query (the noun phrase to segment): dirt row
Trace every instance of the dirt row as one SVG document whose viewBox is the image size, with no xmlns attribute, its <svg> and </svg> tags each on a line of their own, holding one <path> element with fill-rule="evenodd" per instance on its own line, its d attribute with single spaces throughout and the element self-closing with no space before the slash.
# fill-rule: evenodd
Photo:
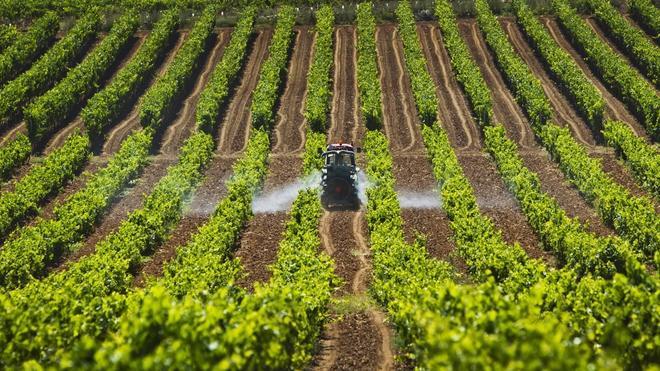
<svg viewBox="0 0 660 371">
<path fill-rule="evenodd" d="M 607 235 L 612 234 L 612 230 L 605 226 L 595 212 L 566 180 L 561 172 L 542 147 L 534 141 L 530 125 L 505 84 L 504 78 L 500 73 L 474 20 L 459 22 L 460 31 L 467 42 L 471 52 L 491 90 L 495 109 L 495 120 L 504 125 L 510 137 L 519 140 L 522 136 L 521 131 L 531 136 L 533 140 L 522 147 L 520 153 L 526 166 L 538 174 L 541 181 L 542 189 L 555 198 L 569 216 L 578 218 L 587 224 L 592 231 L 600 235 Z M 513 120 L 518 124 L 512 124 Z"/>
<path fill-rule="evenodd" d="M 281 197 L 282 187 L 293 185 L 301 173 L 302 165 L 301 151 L 304 147 L 305 123 L 302 112 L 306 92 L 307 74 L 310 63 L 314 40 L 314 34 L 309 27 L 295 27 L 296 36 L 288 68 L 286 83 L 280 99 L 276 122 L 271 141 L 272 151 L 268 161 L 268 173 L 263 188 L 256 198 L 271 196 Z M 288 217 L 288 205 L 275 206 L 265 205 L 266 209 L 256 213 L 243 230 L 235 256 L 240 259 L 245 275 L 238 283 L 247 288 L 251 288 L 255 282 L 265 282 L 271 277 L 271 271 L 267 268 L 276 260 L 278 248 Z M 289 190 L 288 195 L 292 201 L 295 196 L 295 190 Z M 262 203 L 269 203 L 268 199 Z"/>
<path fill-rule="evenodd" d="M 204 179 L 194 192 L 190 202 L 186 205 L 182 218 L 163 245 L 157 248 L 153 255 L 139 268 L 134 284 L 139 287 L 144 285 L 149 279 L 154 278 L 162 274 L 163 267 L 176 253 L 176 248 L 186 244 L 190 238 L 212 215 L 218 203 L 226 193 L 225 183 L 231 174 L 231 167 L 239 156 L 235 154 L 228 154 L 218 147 L 211 163 L 204 173 Z M 220 117 L 215 137 L 219 139 L 222 131 L 229 130 L 234 130 L 238 127 L 246 127 L 250 125 L 249 116 L 249 110 L 252 92 L 256 84 L 258 72 L 267 55 L 264 51 L 272 34 L 270 29 L 258 30 L 252 46 L 249 50 L 241 76 L 238 80 L 240 84 L 233 89 L 230 102 Z M 179 127 L 188 132 L 194 128 L 194 108 L 188 111 L 189 118 L 183 120 Z M 181 142 L 185 137 L 176 131 L 164 136 L 165 141 L 173 135 L 178 135 Z M 160 157 L 171 157 L 161 153 Z M 190 96 L 185 102 L 193 101 Z M 248 113 L 232 115 L 232 113 Z M 181 120 L 181 110 L 178 116 Z"/>
<path fill-rule="evenodd" d="M 606 172 L 619 183 L 636 195 L 647 195 L 639 186 L 631 174 L 617 158 L 612 148 L 603 146 L 604 142 L 601 134 L 591 130 L 587 122 L 583 120 L 575 108 L 556 85 L 548 73 L 543 63 L 536 55 L 530 45 L 528 45 L 522 32 L 512 19 L 501 19 L 502 24 L 515 50 L 523 59 L 536 77 L 540 79 L 545 92 L 549 98 L 554 111 L 553 121 L 561 126 L 570 128 L 575 139 L 590 150 L 591 155 L 600 159 Z"/>
<path fill-rule="evenodd" d="M 148 194 L 152 191 L 158 180 L 166 174 L 167 167 L 175 163 L 177 159 L 176 155 L 159 154 L 161 155 L 152 155 L 151 161 L 145 168 L 140 176 L 129 185 L 115 201 L 101 218 L 96 228 L 80 245 L 71 255 L 62 257 L 61 261 L 54 265 L 54 269 L 62 269 L 83 256 L 93 253 L 96 244 L 117 228 L 130 212 L 140 207 Z M 204 58 L 199 73 L 178 109 L 176 114 L 166 120 L 165 127 L 185 121 L 194 121 L 189 104 L 183 103 L 196 99 L 202 88 L 207 82 L 210 76 L 210 72 L 218 61 L 222 50 L 228 41 L 228 30 L 221 30 L 216 38 L 214 37 L 210 46 L 210 50 Z M 103 153 L 92 160 L 101 159 L 107 161 L 118 148 L 125 137 L 132 131 L 140 126 L 135 108 L 116 126 L 120 127 L 109 132 L 109 139 L 104 148 L 110 153 Z M 169 53 L 157 72 L 156 76 L 162 76 L 165 72 L 186 36 L 180 35 L 173 49 Z M 158 150 L 162 149 L 169 136 L 165 135 L 159 138 L 155 146 Z M 179 130 L 183 131 L 185 125 L 179 125 Z M 185 133 L 179 136 L 184 137 Z M 155 77 L 151 83 L 155 82 Z"/>
<path fill-rule="evenodd" d="M 385 315 L 371 301 L 366 291 L 371 275 L 370 251 L 368 245 L 368 235 L 363 204 L 362 209 L 354 211 L 326 211 L 321 218 L 320 229 L 323 250 L 333 258 L 335 265 L 335 273 L 342 279 L 343 284 L 335 294 L 336 302 L 331 310 L 331 320 L 326 324 L 317 347 L 316 355 L 312 363 L 312 367 L 319 370 L 392 369 L 394 365 L 393 337 L 391 329 L 385 322 Z M 354 143 L 362 143 L 365 129 L 360 119 L 356 78 L 356 30 L 354 26 L 340 26 L 335 33 L 334 90 L 331 114 L 331 126 L 328 131 L 329 141 L 350 141 Z M 364 166 L 364 159 L 358 155 L 358 166 Z"/>
</svg>

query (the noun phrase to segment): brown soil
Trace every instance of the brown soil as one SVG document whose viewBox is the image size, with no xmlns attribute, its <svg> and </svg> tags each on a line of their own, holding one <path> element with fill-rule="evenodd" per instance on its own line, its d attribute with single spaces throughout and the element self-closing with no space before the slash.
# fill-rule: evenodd
<svg viewBox="0 0 660 371">
<path fill-rule="evenodd" d="M 553 19 L 545 17 L 540 19 L 545 25 L 553 38 L 564 50 L 570 54 L 583 72 L 592 83 L 599 90 L 606 102 L 606 116 L 618 120 L 628 123 L 635 134 L 648 139 L 644 128 L 635 117 L 625 106 L 622 102 L 613 96 L 604 85 L 591 71 L 580 55 L 561 31 L 557 22 Z"/>
<path fill-rule="evenodd" d="M 434 22 L 418 24 L 417 30 L 427 62 L 427 66 L 436 86 L 436 94 L 440 101 L 439 108 L 440 119 L 453 147 L 459 151 L 466 150 L 476 150 L 480 148 L 480 135 L 468 102 L 458 82 L 454 77 L 450 60 L 441 37 L 439 28 Z"/>
<path fill-rule="evenodd" d="M 195 192 L 185 209 L 181 220 L 170 234 L 171 235 L 143 265 L 135 277 L 134 286 L 143 287 L 149 279 L 162 275 L 164 266 L 174 257 L 178 248 L 185 245 L 201 226 L 209 220 L 222 197 L 226 194 L 225 182 L 230 178 L 231 167 L 236 158 L 229 158 L 215 157 L 205 173 L 205 177 L 201 184 Z"/>
<path fill-rule="evenodd" d="M 124 139 L 135 129 L 140 127 L 139 118 L 139 100 L 136 101 L 132 109 L 128 112 L 121 121 L 108 131 L 102 151 L 102 153 L 107 154 L 116 152 L 120 147 Z M 179 33 L 178 37 L 171 50 L 167 52 L 161 64 L 155 72 L 145 88 L 142 92 L 146 92 L 158 79 L 164 75 L 167 69 L 183 44 L 186 38 L 186 33 Z"/>
<path fill-rule="evenodd" d="M 276 192 L 278 187 L 294 183 L 301 173 L 302 165 L 302 160 L 299 154 L 300 149 L 304 147 L 304 137 L 305 123 L 301 112 L 303 107 L 311 49 L 314 38 L 308 27 L 297 28 L 297 35 L 288 68 L 286 84 L 281 97 L 277 115 L 278 119 L 274 131 L 274 150 L 269 159 L 268 175 L 261 194 Z M 265 282 L 271 277 L 271 271 L 267 268 L 276 261 L 278 247 L 288 219 L 288 211 L 281 211 L 255 214 L 242 234 L 238 248 L 235 254 L 240 260 L 246 274 L 238 283 L 247 288 L 252 288 L 255 282 Z"/>
<path fill-rule="evenodd" d="M 157 157 L 152 159 L 150 164 L 145 168 L 140 178 L 133 182 L 133 184 L 120 195 L 118 201 L 111 206 L 101 218 L 96 229 L 82 242 L 74 252 L 67 256 L 63 257 L 61 261 L 54 264 L 54 270 L 57 271 L 65 269 L 67 265 L 76 262 L 82 257 L 93 253 L 98 242 L 99 242 L 112 232 L 116 231 L 121 222 L 125 220 L 128 214 L 142 205 L 145 198 L 153 189 L 157 181 L 166 174 L 167 167 L 175 162 L 175 159 L 169 158 L 159 158 Z"/>
<path fill-rule="evenodd" d="M 314 369 L 325 370 L 366 369 L 392 369 L 394 364 L 391 329 L 385 324 L 384 313 L 369 304 L 369 308 L 355 309 L 342 315 L 333 312 L 333 321 L 327 322 L 318 345 L 317 353 L 311 365 Z M 371 276 L 370 252 L 367 241 L 368 232 L 363 210 L 356 211 L 326 211 L 321 218 L 320 231 L 323 250 L 334 259 L 336 274 L 343 280 L 343 284 L 334 295 L 338 298 L 349 295 L 366 301 L 366 289 Z M 355 27 L 339 27 L 336 31 L 334 92 L 329 133 L 330 141 L 341 140 L 362 143 L 364 128 L 359 117 L 356 78 Z M 362 163 L 362 158 L 358 158 L 358 162 Z"/>
<path fill-rule="evenodd" d="M 357 56 L 356 47 L 356 30 L 355 26 L 338 26 L 335 31 L 335 38 L 333 99 L 331 115 L 332 119 L 331 127 L 328 132 L 329 142 L 352 141 L 359 145 L 362 142 L 356 142 L 363 137 L 365 128 L 361 123 L 360 114 L 358 108 L 358 94 L 356 76 L 356 60 Z"/>
<path fill-rule="evenodd" d="M 486 82 L 491 89 L 491 93 L 493 104 L 494 117 L 496 121 L 504 125 L 512 139 L 522 148 L 532 148 L 536 147 L 534 135 L 521 108 L 517 105 L 514 98 L 507 88 L 502 76 L 498 72 L 496 65 L 490 54 L 486 44 L 480 32 L 476 21 L 472 20 L 462 20 L 458 23 L 461 34 L 466 41 L 473 57 L 479 66 Z"/>
<path fill-rule="evenodd" d="M 575 140 L 589 148 L 597 144 L 593 134 L 588 125 L 576 111 L 569 101 L 555 84 L 554 80 L 550 77 L 545 68 L 543 63 L 538 59 L 534 51 L 527 43 L 523 34 L 516 24 L 515 20 L 508 18 L 500 18 L 500 22 L 503 28 L 508 35 L 509 40 L 517 53 L 529 67 L 531 71 L 540 81 L 546 95 L 549 99 L 553 109 L 552 121 L 563 127 L 568 127 L 571 131 Z"/>
<path fill-rule="evenodd" d="M 541 181 L 541 189 L 556 200 L 562 209 L 572 218 L 577 218 L 593 232 L 601 236 L 614 234 L 612 230 L 604 225 L 602 221 L 593 208 L 590 207 L 577 191 L 566 179 L 561 171 L 549 158 L 545 151 L 524 151 L 520 153 L 523 159 L 524 164 L 532 171 L 538 174 Z"/>
<path fill-rule="evenodd" d="M 596 140 L 593 132 L 588 129 L 588 125 L 580 116 L 567 99 L 556 86 L 531 48 L 526 42 L 522 33 L 512 19 L 501 19 L 501 22 L 517 52 L 530 67 L 534 75 L 541 80 L 545 93 L 549 98 L 554 109 L 553 122 L 571 129 L 574 138 L 590 150 L 590 156 L 602 159 L 605 172 L 636 195 L 643 195 L 648 196 L 637 184 L 625 165 L 617 161 L 615 154 L 611 148 L 596 145 Z"/>
<path fill-rule="evenodd" d="M 410 80 L 407 76 L 403 58 L 403 50 L 396 26 L 391 24 L 378 25 L 376 33 L 378 61 L 382 91 L 382 101 L 384 128 L 390 142 L 390 149 L 393 154 L 404 153 L 424 153 L 424 146 L 417 117 L 417 111 L 411 93 Z"/>
<path fill-rule="evenodd" d="M 618 46 L 614 39 L 610 39 L 595 17 L 586 17 L 585 20 L 587 24 L 594 32 L 603 41 L 623 60 L 630 66 L 634 69 L 653 87 L 655 86 L 638 67 L 638 65 L 635 58 L 631 56 L 626 52 Z M 656 89 L 656 93 L 658 92 Z"/>
<path fill-rule="evenodd" d="M 146 35 L 143 33 L 139 33 L 129 47 L 127 52 L 115 63 L 115 67 L 112 68 L 112 72 L 108 74 L 107 78 L 99 84 L 99 88 L 95 90 L 97 92 L 103 89 L 116 75 L 135 55 L 140 48 L 144 43 L 146 39 Z M 69 124 L 65 125 L 52 136 L 45 145 L 44 153 L 48 154 L 55 149 L 60 147 L 69 136 L 76 130 L 84 130 L 84 125 L 81 117 L 76 116 Z M 79 108 L 81 109 L 85 106 L 87 101 L 93 94 L 86 98 Z"/>
<path fill-rule="evenodd" d="M 585 202 L 576 189 L 569 185 L 555 163 L 551 161 L 548 154 L 533 140 L 519 150 L 526 166 L 538 174 L 541 181 L 542 189 L 555 198 L 561 207 L 571 216 L 577 217 L 584 222 L 588 222 L 589 228 L 599 234 L 610 234 L 611 230 L 605 226 L 592 208 Z M 522 138 L 518 126 L 507 125 L 511 120 L 507 118 L 515 115 L 521 124 L 523 130 L 531 135 L 531 128 L 508 89 L 494 62 L 478 29 L 476 22 L 472 21 L 464 21 L 459 23 L 463 35 L 466 39 L 473 55 L 478 63 L 487 83 L 491 88 L 494 107 L 501 107 L 495 110 L 495 120 L 503 124 L 512 138 Z M 508 113 L 502 109 L 508 108 L 512 109 Z"/>
<path fill-rule="evenodd" d="M 176 155 L 183 143 L 195 129 L 196 125 L 195 116 L 195 108 L 199 100 L 201 93 L 210 79 L 213 70 L 222 57 L 224 50 L 230 39 L 231 29 L 220 30 L 214 45 L 210 51 L 205 63 L 202 66 L 190 94 L 183 102 L 181 108 L 163 135 L 163 140 L 160 149 L 160 153 L 167 155 Z"/>
<path fill-rule="evenodd" d="M 268 45 L 273 33 L 272 29 L 267 28 L 260 31 L 257 36 L 248 61 L 244 69 L 243 78 L 240 85 L 235 93 L 235 97 L 227 109 L 224 122 L 219 128 L 217 132 L 219 153 L 223 155 L 232 155 L 242 152 L 246 145 L 249 133 L 250 121 L 250 105 L 253 91 L 257 85 L 261 65 L 267 56 Z"/>
<path fill-rule="evenodd" d="M 306 123 L 303 116 L 304 102 L 306 95 L 306 77 L 309 69 L 314 40 L 314 33 L 310 27 L 300 27 L 296 29 L 297 35 L 287 75 L 292 82 L 286 86 L 281 99 L 282 103 L 278 112 L 278 124 L 274 131 L 272 149 L 273 154 L 282 153 L 286 154 L 299 153 L 304 150 Z"/>
<path fill-rule="evenodd" d="M 26 135 L 27 135 L 28 132 L 26 123 L 24 121 L 20 121 L 13 127 L 4 132 L 1 139 L 0 140 L 0 146 L 4 146 L 7 143 L 12 139 L 15 138 L 18 133 L 22 133 Z"/>
</svg>

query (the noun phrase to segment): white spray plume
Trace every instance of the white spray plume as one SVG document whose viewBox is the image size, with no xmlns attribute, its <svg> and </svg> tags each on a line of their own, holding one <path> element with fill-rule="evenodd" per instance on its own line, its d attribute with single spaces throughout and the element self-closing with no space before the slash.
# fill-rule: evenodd
<svg viewBox="0 0 660 371">
<path fill-rule="evenodd" d="M 442 208 L 442 204 L 440 196 L 436 190 L 421 191 L 401 190 L 397 190 L 397 195 L 401 208 L 426 209 L 438 209 Z"/>
<path fill-rule="evenodd" d="M 320 172 L 315 172 L 303 178 L 298 178 L 292 183 L 285 184 L 270 190 L 266 193 L 261 193 L 254 196 L 252 203 L 252 209 L 253 213 L 271 213 L 287 211 L 301 190 L 307 188 L 317 188 L 320 184 Z"/>
</svg>

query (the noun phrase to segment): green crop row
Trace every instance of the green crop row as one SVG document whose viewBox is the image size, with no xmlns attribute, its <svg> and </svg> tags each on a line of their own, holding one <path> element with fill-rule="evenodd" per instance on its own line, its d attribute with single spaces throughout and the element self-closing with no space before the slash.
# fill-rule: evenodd
<svg viewBox="0 0 660 371">
<path fill-rule="evenodd" d="M 512 88 L 516 95 L 516 99 L 524 109 L 533 126 L 538 126 L 543 124 L 551 117 L 552 109 L 548 99 L 545 95 L 540 82 L 529 71 L 528 67 L 515 52 L 502 28 L 485 0 L 477 0 L 475 3 L 479 27 L 483 33 L 489 47 L 494 53 L 495 60 L 503 71 L 507 82 Z"/>
<path fill-rule="evenodd" d="M 19 115 L 23 107 L 30 99 L 43 93 L 55 84 L 67 73 L 69 68 L 80 58 L 99 30 L 101 23 L 101 18 L 98 12 L 93 11 L 80 18 L 63 39 L 58 42 L 25 72 L 4 86 L 0 92 L 0 120 L 10 120 Z"/>
<path fill-rule="evenodd" d="M 600 238 L 586 231 L 578 220 L 569 218 L 554 199 L 542 192 L 538 176 L 526 168 L 518 154 L 516 145 L 506 137 L 504 128 L 500 125 L 484 128 L 485 145 L 495 160 L 499 171 L 509 188 L 516 197 L 530 224 L 541 238 L 541 242 L 551 250 L 567 265 L 580 274 L 590 273 L 609 279 L 617 272 L 625 274 L 632 279 L 640 280 L 639 276 L 646 276 L 646 270 L 636 259 L 628 244 L 617 237 L 606 237 Z"/>
<path fill-rule="evenodd" d="M 434 82 L 427 69 L 426 62 L 417 33 L 415 19 L 410 3 L 406 0 L 399 2 L 396 11 L 397 18 L 399 22 L 398 27 L 399 32 L 403 41 L 405 62 L 408 69 L 414 98 L 420 120 L 424 125 L 431 125 L 436 122 L 438 113 Z"/>
<path fill-rule="evenodd" d="M 32 150 L 32 147 L 28 137 L 22 134 L 19 134 L 8 143 L 0 148 L 0 181 L 7 179 L 10 177 L 14 170 L 27 161 Z"/>
<path fill-rule="evenodd" d="M 583 52 L 592 68 L 600 77 L 628 107 L 632 111 L 636 113 L 651 138 L 656 141 L 660 138 L 660 100 L 653 87 L 636 71 L 624 61 L 588 27 L 583 19 L 563 0 L 553 0 L 552 4 L 554 13 L 576 46 Z"/>
<path fill-rule="evenodd" d="M 561 128 L 552 124 L 547 124 L 541 129 L 539 136 L 561 169 L 569 179 L 580 191 L 587 201 L 594 205 L 602 219 L 616 230 L 623 237 L 629 241 L 635 249 L 651 257 L 660 249 L 660 219 L 656 213 L 652 203 L 647 197 L 635 197 L 626 188 L 615 182 L 603 171 L 600 161 L 589 157 L 584 148 L 577 144 L 566 128 Z"/>
<path fill-rule="evenodd" d="M 582 323 L 574 327 L 579 335 L 592 334 L 589 340 L 623 354 L 625 359 L 647 362 L 656 354 L 654 332 L 660 319 L 654 316 L 652 305 L 646 304 L 652 302 L 658 285 L 657 277 L 648 273 L 645 267 L 637 260 L 628 244 L 617 237 L 598 237 L 586 231 L 579 221 L 569 218 L 555 200 L 542 191 L 538 176 L 525 167 L 514 142 L 507 138 L 503 127 L 499 125 L 484 128 L 486 146 L 495 159 L 499 171 L 509 188 L 517 198 L 530 224 L 540 237 L 543 245 L 554 252 L 565 265 L 561 273 L 554 272 L 547 277 L 545 291 L 551 293 L 567 291 L 566 284 L 580 288 L 572 293 L 572 304 L 564 309 L 573 321 Z M 609 293 L 611 297 L 595 301 L 588 299 Z M 617 336 L 612 333 L 631 334 L 613 341 Z M 628 277 L 623 279 L 619 274 Z M 610 306 L 603 306 L 605 302 Z"/>
<path fill-rule="evenodd" d="M 477 122 L 481 126 L 491 122 L 493 114 L 492 101 L 489 89 L 476 63 L 472 57 L 467 46 L 461 37 L 451 3 L 446 0 L 437 0 L 435 10 L 445 47 L 447 48 L 454 74 L 456 78 L 467 93 L 467 97 Z"/>
<path fill-rule="evenodd" d="M 206 87 L 202 92 L 196 108 L 195 116 L 197 125 L 199 129 L 210 133 L 217 127 L 217 122 L 221 108 L 226 101 L 230 92 L 230 88 L 236 81 L 244 59 L 256 15 L 256 8 L 249 7 L 242 12 L 241 17 L 237 24 L 233 29 L 230 43 L 225 49 L 221 60 L 215 68 Z"/>
<path fill-rule="evenodd" d="M 54 13 L 50 12 L 35 21 L 27 32 L 16 36 L 16 40 L 0 55 L 0 86 L 12 79 L 19 73 L 23 71 L 40 55 L 49 47 L 56 34 L 59 29 L 59 17 Z"/>
<path fill-rule="evenodd" d="M 638 180 L 640 184 L 657 198 L 660 199 L 660 154 L 650 146 L 642 139 L 636 136 L 625 123 L 617 121 L 607 120 L 604 125 L 603 134 L 610 145 L 612 146 L 624 157 L 632 172 Z"/>
<path fill-rule="evenodd" d="M 84 188 L 73 195 L 64 203 L 55 208 L 53 220 L 39 219 L 33 224 L 16 231 L 10 240 L 5 242 L 0 253 L 0 287 L 14 289 L 26 285 L 29 281 L 44 275 L 46 266 L 67 252 L 76 249 L 74 245 L 91 232 L 102 214 L 110 205 L 112 201 L 130 180 L 134 179 L 147 162 L 152 135 L 139 131 L 129 136 L 106 166 L 91 177 Z"/>
<path fill-rule="evenodd" d="M 15 25 L 7 24 L 0 24 L 0 51 L 3 51 L 14 43 L 20 35 L 20 33 Z"/>
<path fill-rule="evenodd" d="M 193 27 L 188 37 L 167 69 L 164 75 L 155 82 L 142 97 L 140 103 L 139 116 L 142 127 L 149 127 L 157 130 L 161 128 L 164 118 L 171 109 L 174 102 L 182 92 L 187 83 L 194 79 L 193 72 L 198 66 L 205 52 L 214 28 L 218 7 L 209 5 L 204 11 Z"/>
<path fill-rule="evenodd" d="M 125 293 L 130 289 L 133 279 L 132 273 L 144 257 L 165 240 L 171 229 L 180 219 L 184 202 L 202 177 L 202 171 L 211 158 L 213 150 L 213 138 L 205 133 L 198 132 L 188 138 L 181 149 L 178 162 L 169 167 L 166 176 L 161 179 L 145 200 L 142 208 L 130 213 L 117 229 L 96 245 L 95 252 L 70 265 L 64 270 L 38 281 L 32 281 L 22 288 L 0 295 L 0 304 L 3 314 L 0 320 L 0 348 L 4 349 L 0 361 L 2 367 L 16 366 L 29 359 L 42 363 L 58 363 L 56 352 L 67 350 L 78 337 L 85 335 L 96 337 L 103 335 L 114 323 L 117 316 L 125 310 Z"/>
<path fill-rule="evenodd" d="M 507 262 L 485 254 L 477 259 L 483 263 L 481 276 L 487 279 L 477 286 L 455 284 L 449 279 L 452 275 L 448 264 L 427 257 L 424 244 L 407 245 L 403 239 L 402 224 L 391 171 L 393 158 L 387 155 L 387 140 L 380 132 L 368 132 L 365 144 L 367 151 L 367 171 L 374 184 L 367 190 L 369 200 L 367 217 L 373 254 L 374 276 L 372 291 L 378 299 L 388 310 L 390 321 L 395 325 L 398 337 L 406 345 L 404 349 L 421 369 L 463 369 L 510 368 L 519 362 L 529 369 L 576 369 L 591 367 L 593 352 L 561 322 L 560 317 L 550 313 L 540 315 L 537 295 L 525 295 L 525 289 L 542 278 L 542 265 L 530 261 L 514 265 L 523 270 L 512 267 L 511 274 L 498 285 L 488 275 L 489 266 L 496 272 Z M 439 128 L 424 126 L 426 141 L 436 143 L 435 148 L 441 151 L 431 156 L 444 181 L 443 187 L 463 178 L 446 136 Z M 452 225 L 454 231 L 474 228 L 469 219 L 454 219 Z M 525 268 L 533 264 L 539 269 L 538 275 L 529 275 Z M 455 159 L 445 163 L 444 154 Z"/>
<path fill-rule="evenodd" d="M 156 69 L 158 61 L 161 60 L 167 49 L 179 23 L 179 13 L 177 9 L 164 12 L 159 20 L 154 26 L 146 40 L 134 57 L 122 68 L 107 86 L 90 98 L 81 112 L 81 116 L 87 130 L 93 138 L 102 137 L 105 130 L 127 110 L 134 101 L 142 85 L 152 77 Z"/>
<path fill-rule="evenodd" d="M 382 127 L 383 122 L 381 104 L 382 100 L 377 60 L 378 60 L 375 37 L 376 27 L 376 22 L 372 12 L 372 2 L 359 3 L 357 9 L 357 82 L 359 90 L 359 94 L 361 114 L 367 128 L 374 130 Z"/>
<path fill-rule="evenodd" d="M 18 223 L 30 215 L 38 212 L 40 203 L 47 197 L 57 191 L 62 187 L 79 172 L 87 161 L 90 154 L 90 144 L 87 137 L 76 133 L 69 137 L 63 145 L 44 158 L 43 163 L 32 168 L 24 177 L 17 181 L 12 192 L 0 194 L 0 237 L 5 239 Z"/>
<path fill-rule="evenodd" d="M 630 12 L 633 18 L 655 38 L 657 38 L 660 34 L 660 9 L 657 8 L 651 0 L 629 0 L 628 3 Z"/>
<path fill-rule="evenodd" d="M 81 63 L 67 73 L 66 77 L 50 90 L 25 107 L 23 114 L 27 124 L 29 135 L 33 144 L 42 143 L 51 134 L 61 126 L 69 116 L 83 105 L 88 97 L 96 90 L 101 83 L 103 78 L 114 64 L 122 51 L 129 42 L 138 26 L 138 17 L 136 13 L 128 12 L 115 21 L 109 33 L 85 58 Z"/>
<path fill-rule="evenodd" d="M 643 31 L 632 25 L 625 19 L 621 13 L 610 4 L 609 0 L 590 0 L 586 2 L 593 11 L 599 23 L 603 28 L 640 69 L 656 86 L 660 86 L 660 48 L 654 43 L 647 38 Z"/>
<path fill-rule="evenodd" d="M 296 11 L 294 7 L 287 5 L 283 5 L 279 10 L 273 38 L 269 46 L 268 53 L 268 58 L 261 67 L 259 80 L 253 94 L 251 108 L 251 113 L 252 127 L 268 131 L 273 126 L 276 109 L 276 102 L 278 98 L 283 76 L 286 70 L 288 58 L 289 57 L 296 15 Z"/>
<path fill-rule="evenodd" d="M 660 222 L 650 201 L 644 197 L 633 197 L 630 192 L 610 178 L 603 170 L 600 162 L 589 157 L 585 149 L 573 139 L 567 129 L 562 129 L 549 122 L 550 103 L 539 82 L 515 52 L 485 0 L 476 0 L 479 26 L 485 34 L 487 43 L 494 53 L 496 60 L 517 100 L 528 114 L 533 124 L 533 128 L 543 145 L 551 154 L 565 175 L 580 191 L 585 199 L 594 206 L 603 220 L 610 225 L 623 237 L 629 241 L 635 250 L 643 252 L 652 257 L 660 245 Z"/>
<path fill-rule="evenodd" d="M 312 62 L 307 77 L 307 94 L 305 104 L 304 116 L 312 130 L 319 132 L 323 132 L 328 127 L 328 123 L 330 108 L 330 101 L 332 94 L 332 79 L 331 74 L 334 61 L 333 39 L 335 18 L 333 8 L 326 4 L 317 10 L 316 14 L 316 40 Z"/>
<path fill-rule="evenodd" d="M 536 16 L 523 0 L 515 0 L 513 3 L 518 23 L 527 36 L 537 53 L 543 58 L 546 67 L 554 78 L 568 95 L 582 116 L 593 129 L 601 131 L 605 103 L 600 93 L 573 60 L 571 56 L 558 45 L 539 21 Z"/>
<path fill-rule="evenodd" d="M 219 203 L 212 217 L 198 231 L 186 245 L 178 248 L 176 257 L 165 266 L 163 278 L 149 284 L 147 288 L 130 293 L 127 299 L 126 310 L 111 329 L 116 332 L 101 343 L 93 336 L 87 336 L 76 343 L 72 350 L 63 355 L 64 363 L 74 368 L 120 369 L 126 367 L 146 368 L 150 363 L 153 367 L 169 362 L 183 368 L 187 364 L 200 366 L 208 363 L 222 349 L 226 351 L 232 350 L 221 347 L 217 337 L 223 336 L 212 329 L 222 329 L 221 324 L 213 321 L 224 320 L 235 312 L 245 292 L 231 284 L 239 276 L 240 264 L 230 255 L 243 227 L 251 216 L 252 196 L 264 179 L 267 169 L 266 161 L 269 150 L 268 133 L 256 129 L 252 134 L 244 154 L 233 166 L 233 175 L 227 182 L 227 195 Z M 187 334 L 185 330 L 188 326 L 203 325 L 207 320 L 211 325 L 206 330 Z M 206 310 L 209 317 L 193 315 Z M 214 341 L 218 344 L 213 350 L 209 347 Z M 150 340 L 157 333 L 164 334 Z M 195 339 L 185 338 L 193 334 Z"/>
</svg>

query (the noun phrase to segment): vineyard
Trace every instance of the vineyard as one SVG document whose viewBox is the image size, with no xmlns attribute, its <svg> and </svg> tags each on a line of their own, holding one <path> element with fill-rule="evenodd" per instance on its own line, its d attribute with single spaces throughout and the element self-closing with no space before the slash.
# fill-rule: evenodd
<svg viewBox="0 0 660 371">
<path fill-rule="evenodd" d="M 69 2 L 9 1 L 0 10 L 0 103 L 0 369 L 303 369 L 324 370 L 427 369 L 650 370 L 660 368 L 660 43 L 660 8 L 650 0 L 629 0 L 623 8 L 606 0 L 586 0 L 578 6 L 567 0 L 550 0 L 542 12 L 525 0 L 497 4 L 475 0 L 468 11 L 448 0 L 267 6 L 255 1 L 234 10 L 224 2 L 151 0 L 101 0 L 90 6 Z M 357 207 L 329 208 L 321 202 L 326 146 L 331 143 L 354 144 L 359 200 Z"/>
</svg>

